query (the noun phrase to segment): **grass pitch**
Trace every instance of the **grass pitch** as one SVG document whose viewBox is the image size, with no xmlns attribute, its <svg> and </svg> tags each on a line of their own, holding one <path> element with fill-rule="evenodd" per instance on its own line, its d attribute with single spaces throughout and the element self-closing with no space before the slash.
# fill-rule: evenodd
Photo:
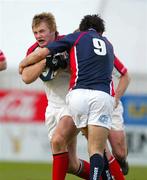
<svg viewBox="0 0 147 180">
<path fill-rule="evenodd" d="M 0 162 L 0 180 L 51 180 L 51 165 L 46 163 L 23 163 L 5 162 Z M 130 167 L 129 175 L 126 176 L 126 180 L 147 180 L 147 166 L 138 166 Z M 79 180 L 81 179 L 71 175 L 67 175 L 66 178 L 66 180 Z"/>
</svg>

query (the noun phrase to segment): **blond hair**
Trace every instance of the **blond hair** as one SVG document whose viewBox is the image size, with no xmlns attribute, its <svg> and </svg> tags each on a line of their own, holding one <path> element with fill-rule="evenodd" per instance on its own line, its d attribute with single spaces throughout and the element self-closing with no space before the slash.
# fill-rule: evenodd
<svg viewBox="0 0 147 180">
<path fill-rule="evenodd" d="M 37 26 L 42 22 L 45 22 L 52 33 L 53 32 L 57 32 L 57 29 L 56 22 L 55 18 L 53 14 L 48 12 L 42 12 L 44 13 L 37 14 L 33 17 L 32 24 L 32 29 Z"/>
</svg>

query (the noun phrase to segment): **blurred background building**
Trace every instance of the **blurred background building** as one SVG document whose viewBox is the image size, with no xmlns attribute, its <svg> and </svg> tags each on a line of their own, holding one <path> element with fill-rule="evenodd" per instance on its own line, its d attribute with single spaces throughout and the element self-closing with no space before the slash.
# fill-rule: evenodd
<svg viewBox="0 0 147 180">
<path fill-rule="evenodd" d="M 44 113 L 46 105 L 46 99 L 43 87 L 42 82 L 39 80 L 29 85 L 25 85 L 21 80 L 20 76 L 18 73 L 18 65 L 25 55 L 27 49 L 35 40 L 32 33 L 31 26 L 33 15 L 45 11 L 51 11 L 55 16 L 60 34 L 64 34 L 75 31 L 82 17 L 87 14 L 100 13 L 106 24 L 106 30 L 105 34 L 113 44 L 115 49 L 115 53 L 123 62 L 127 67 L 131 75 L 131 83 L 128 88 L 126 93 L 122 100 L 125 108 L 124 115 L 128 140 L 129 154 L 129 161 L 133 164 L 147 164 L 146 153 L 147 155 L 147 34 L 146 36 L 147 28 L 146 18 L 147 16 L 147 0 L 73 0 L 4 0 L 0 0 L 0 48 L 4 51 L 7 58 L 8 66 L 7 70 L 0 73 L 0 160 L 15 160 L 19 161 L 23 160 L 30 161 L 47 161 L 51 159 L 46 129 L 44 125 Z M 83 141 L 83 137 L 79 135 L 79 145 L 78 150 L 81 156 L 88 157 L 86 151 L 86 141 Z M 84 146 L 80 146 L 82 142 Z"/>
</svg>

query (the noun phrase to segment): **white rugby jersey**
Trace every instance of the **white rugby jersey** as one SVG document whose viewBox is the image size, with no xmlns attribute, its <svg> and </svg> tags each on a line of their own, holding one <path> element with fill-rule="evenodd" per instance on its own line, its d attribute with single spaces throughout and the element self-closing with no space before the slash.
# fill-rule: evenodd
<svg viewBox="0 0 147 180">
<path fill-rule="evenodd" d="M 61 69 L 63 70 L 58 70 L 56 76 L 55 74 L 55 78 L 52 80 L 44 82 L 46 95 L 48 100 L 48 104 L 55 107 L 59 107 L 65 104 L 65 98 L 68 91 L 69 85 L 69 84 L 70 75 L 67 69 L 65 70 Z"/>
</svg>

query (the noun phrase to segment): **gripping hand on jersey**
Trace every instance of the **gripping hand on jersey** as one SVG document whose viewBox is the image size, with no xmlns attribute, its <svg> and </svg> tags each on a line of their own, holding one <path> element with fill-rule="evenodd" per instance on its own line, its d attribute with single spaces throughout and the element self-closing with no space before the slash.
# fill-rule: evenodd
<svg viewBox="0 0 147 180">
<path fill-rule="evenodd" d="M 59 69 L 60 68 L 65 69 L 67 66 L 67 62 L 68 56 L 62 53 L 57 53 L 59 54 L 56 54 L 52 56 L 50 55 L 46 57 L 46 66 L 50 68 L 51 70 L 55 71 Z"/>
<path fill-rule="evenodd" d="M 42 73 L 41 73 L 40 77 L 42 81 L 48 81 L 54 79 L 54 78 L 57 73 L 57 71 L 59 68 L 64 69 L 67 67 L 68 54 L 66 53 L 60 53 L 56 54 L 53 56 L 50 55 L 46 57 L 46 67 Z"/>
</svg>

